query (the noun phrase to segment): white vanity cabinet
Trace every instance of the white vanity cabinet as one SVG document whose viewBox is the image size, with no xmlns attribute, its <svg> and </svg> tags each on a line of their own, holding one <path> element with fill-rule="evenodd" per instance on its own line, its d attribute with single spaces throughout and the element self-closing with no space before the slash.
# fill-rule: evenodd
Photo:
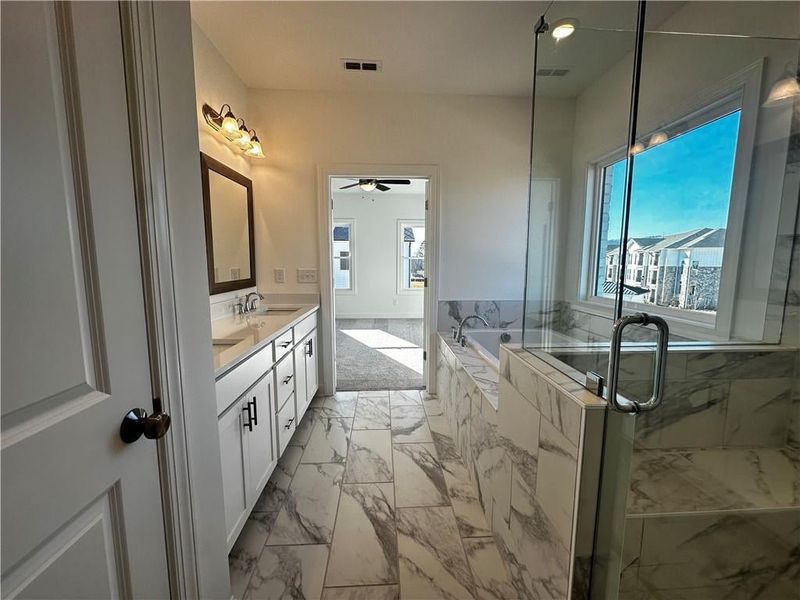
<svg viewBox="0 0 800 600">
<path fill-rule="evenodd" d="M 220 416 L 218 421 L 221 460 L 223 476 L 226 529 L 229 551 L 232 546 L 252 508 L 266 484 L 277 463 L 277 454 L 273 414 L 272 371 L 249 389 Z"/>
<path fill-rule="evenodd" d="M 298 322 L 279 331 L 262 347 L 218 378 L 216 384 L 221 460 L 223 476 L 225 519 L 228 548 L 230 550 L 293 435 L 297 426 L 318 388 L 318 370 L 316 333 L 317 319 L 315 312 Z"/>
</svg>

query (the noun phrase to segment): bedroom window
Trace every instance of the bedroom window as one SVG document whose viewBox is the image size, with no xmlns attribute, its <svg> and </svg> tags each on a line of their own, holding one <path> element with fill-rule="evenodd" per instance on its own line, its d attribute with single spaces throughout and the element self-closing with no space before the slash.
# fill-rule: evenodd
<svg viewBox="0 0 800 600">
<path fill-rule="evenodd" d="M 422 291 L 425 286 L 425 225 L 423 221 L 400 221 L 398 225 L 399 263 L 398 273 L 399 277 L 399 283 L 398 287 L 400 292 L 411 292 Z"/>
<path fill-rule="evenodd" d="M 354 225 L 352 221 L 336 221 L 333 225 L 333 246 L 332 250 L 333 260 L 333 284 L 334 290 L 354 290 L 354 257 L 353 253 L 354 245 L 353 235 L 354 231 Z"/>
</svg>

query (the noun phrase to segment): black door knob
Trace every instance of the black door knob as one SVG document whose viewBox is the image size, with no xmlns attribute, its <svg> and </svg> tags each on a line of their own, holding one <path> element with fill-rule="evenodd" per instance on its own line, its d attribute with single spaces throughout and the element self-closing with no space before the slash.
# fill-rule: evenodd
<svg viewBox="0 0 800 600">
<path fill-rule="evenodd" d="M 148 439 L 158 439 L 164 436 L 169 429 L 171 422 L 170 416 L 166 413 L 156 413 L 148 416 L 147 412 L 141 408 L 134 408 L 127 413 L 123 419 L 120 429 L 120 436 L 124 443 L 132 443 L 136 441 L 143 435 Z"/>
</svg>

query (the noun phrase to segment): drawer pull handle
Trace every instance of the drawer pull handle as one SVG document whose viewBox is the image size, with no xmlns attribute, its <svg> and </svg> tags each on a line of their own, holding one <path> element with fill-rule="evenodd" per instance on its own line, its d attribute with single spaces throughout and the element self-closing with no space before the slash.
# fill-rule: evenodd
<svg viewBox="0 0 800 600">
<path fill-rule="evenodd" d="M 306 351 L 307 356 L 312 357 L 313 355 L 313 340 L 309 340 L 307 344 L 307 353 Z"/>
<path fill-rule="evenodd" d="M 288 384 L 294 376 L 292 373 L 291 375 L 289 375 L 283 379 L 283 384 Z"/>
<path fill-rule="evenodd" d="M 294 420 L 294 416 L 287 421 L 287 422 L 285 426 L 285 429 L 290 429 L 292 424 Z"/>
<path fill-rule="evenodd" d="M 255 396 L 254 396 L 252 400 L 248 404 L 252 404 L 252 422 L 254 426 L 258 426 L 257 413 L 257 400 Z"/>
<path fill-rule="evenodd" d="M 242 407 L 242 411 L 247 413 L 247 421 L 243 424 L 251 433 L 253 430 L 253 422 L 250 401 L 244 406 Z"/>
<path fill-rule="evenodd" d="M 286 342 L 283 342 L 279 345 L 283 348 L 287 348 L 291 345 L 291 341 L 284 341 Z"/>
</svg>

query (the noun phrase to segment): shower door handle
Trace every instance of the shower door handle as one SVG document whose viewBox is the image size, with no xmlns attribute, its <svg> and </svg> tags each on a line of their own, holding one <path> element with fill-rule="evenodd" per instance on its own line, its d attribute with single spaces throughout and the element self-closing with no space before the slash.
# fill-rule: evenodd
<svg viewBox="0 0 800 600">
<path fill-rule="evenodd" d="M 668 324 L 663 318 L 645 313 L 636 313 L 619 318 L 613 325 L 609 352 L 608 391 L 608 398 L 614 408 L 619 411 L 629 413 L 637 413 L 652 410 L 659 406 L 663 398 L 666 373 L 666 364 L 668 352 L 669 330 Z M 645 403 L 618 397 L 617 392 L 619 377 L 621 347 L 623 330 L 630 324 L 637 324 L 643 326 L 654 324 L 658 332 L 653 379 L 653 389 L 650 397 Z"/>
</svg>

